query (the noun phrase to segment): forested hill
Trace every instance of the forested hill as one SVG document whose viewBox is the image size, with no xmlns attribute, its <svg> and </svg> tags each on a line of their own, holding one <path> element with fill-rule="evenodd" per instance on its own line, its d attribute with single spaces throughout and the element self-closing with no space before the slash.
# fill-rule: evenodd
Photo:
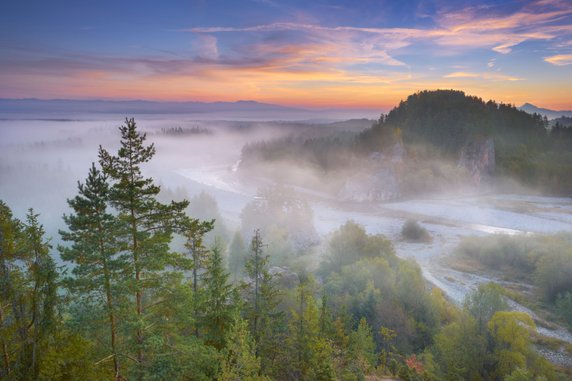
<svg viewBox="0 0 572 381">
<path fill-rule="evenodd" d="M 456 155 L 462 147 L 472 140 L 493 137 L 498 148 L 503 149 L 521 144 L 537 147 L 545 141 L 548 121 L 539 114 L 529 114 L 511 105 L 491 101 L 485 102 L 480 98 L 466 95 L 463 91 L 447 90 L 437 90 L 435 91 L 422 91 L 411 95 L 379 120 L 372 128 L 362 134 L 362 140 L 370 142 L 370 147 L 376 149 L 371 144 L 372 139 L 382 146 L 387 134 L 383 130 L 399 128 L 405 144 L 412 143 L 429 143 L 440 149 L 443 153 Z"/>
<path fill-rule="evenodd" d="M 368 128 L 361 131 L 333 132 L 328 136 L 306 138 L 298 136 L 256 143 L 244 147 L 241 168 L 262 173 L 261 165 L 281 162 L 323 173 L 344 170 L 335 177 L 339 180 L 328 186 L 336 192 L 343 188 L 361 189 L 363 194 L 382 193 L 381 199 L 396 198 L 420 193 L 448 191 L 484 184 L 513 184 L 512 180 L 549 194 L 572 194 L 572 128 L 559 128 L 551 130 L 548 119 L 538 114 L 530 114 L 509 104 L 488 101 L 453 90 L 418 91 L 410 96 Z M 365 185 L 362 180 L 356 185 L 356 172 L 369 179 Z M 373 183 L 393 184 L 389 189 L 380 190 Z M 404 164 L 394 168 L 390 162 Z M 284 179 L 284 171 L 279 175 Z"/>
</svg>

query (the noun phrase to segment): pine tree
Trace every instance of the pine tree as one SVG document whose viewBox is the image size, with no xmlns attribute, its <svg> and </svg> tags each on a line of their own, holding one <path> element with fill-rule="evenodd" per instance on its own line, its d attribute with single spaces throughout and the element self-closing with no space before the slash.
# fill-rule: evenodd
<svg viewBox="0 0 572 381">
<path fill-rule="evenodd" d="M 0 304 L 0 343 L 2 347 L 2 375 L 16 380 L 36 380 L 40 371 L 40 365 L 50 337 L 57 328 L 57 270 L 54 262 L 49 253 L 50 246 L 44 237 L 44 230 L 33 210 L 29 209 L 25 224 L 13 217 L 9 208 L 0 200 L 0 275 L 2 284 Z"/>
<path fill-rule="evenodd" d="M 11 378 L 18 365 L 15 361 L 16 350 L 13 343 L 18 341 L 18 335 L 21 340 L 21 332 L 18 328 L 24 323 L 20 321 L 18 311 L 16 307 L 16 292 L 19 288 L 18 275 L 18 269 L 12 265 L 21 257 L 18 248 L 18 239 L 21 233 L 21 223 L 17 219 L 13 218 L 12 212 L 4 202 L 0 201 L 0 317 L 0 343 L 2 347 L 2 370 L 0 377 Z"/>
<path fill-rule="evenodd" d="M 236 291 L 228 281 L 229 276 L 224 268 L 221 248 L 215 244 L 207 261 L 203 281 L 205 301 L 202 319 L 205 332 L 204 336 L 206 343 L 212 345 L 219 350 L 224 346 L 225 336 L 234 313 L 236 309 L 237 298 Z"/>
<path fill-rule="evenodd" d="M 119 243 L 114 235 L 119 221 L 106 209 L 109 195 L 109 185 L 105 176 L 92 164 L 85 184 L 78 183 L 78 195 L 67 202 L 75 214 L 64 215 L 64 220 L 68 227 L 69 231 L 59 231 L 63 240 L 73 244 L 69 247 L 60 247 L 61 258 L 73 264 L 73 277 L 67 280 L 68 288 L 85 301 L 94 298 L 97 304 L 103 304 L 107 315 L 110 338 L 110 349 L 105 348 L 111 353 L 114 366 L 114 372 L 116 380 L 121 380 L 121 368 L 118 353 L 118 306 L 121 295 L 121 281 L 122 273 L 127 269 L 125 260 L 119 254 Z"/>
<path fill-rule="evenodd" d="M 299 283 L 297 287 L 297 300 L 298 304 L 297 309 L 292 311 L 292 318 L 290 323 L 289 342 L 292 353 L 291 357 L 296 359 L 291 367 L 296 370 L 296 378 L 302 380 L 335 380 L 335 375 L 333 361 L 333 357 L 332 344 L 321 333 L 320 310 L 314 297 L 315 289 L 315 282 L 311 275 L 305 274 L 299 274 Z"/>
<path fill-rule="evenodd" d="M 264 245 L 260 236 L 260 232 L 257 228 L 251 242 L 251 255 L 248 259 L 245 265 L 247 275 L 250 280 L 249 288 L 250 290 L 248 297 L 251 304 L 250 316 L 252 321 L 252 334 L 257 345 L 260 340 L 260 324 L 262 320 L 272 306 L 267 304 L 271 300 L 264 300 L 265 297 L 263 288 L 272 288 L 271 279 L 268 269 L 268 256 L 263 255 L 262 249 Z"/>
<path fill-rule="evenodd" d="M 204 302 L 202 293 L 202 289 L 199 288 L 199 276 L 204 272 L 209 256 L 209 252 L 203 243 L 203 238 L 205 234 L 213 229 L 214 225 L 214 220 L 210 221 L 200 221 L 197 219 L 192 219 L 188 218 L 185 222 L 182 233 L 186 236 L 186 241 L 185 246 L 188 250 L 188 258 L 191 262 L 192 276 L 192 286 L 194 302 L 194 313 L 195 321 L 200 321 L 199 315 L 203 309 Z M 199 338 L 199 326 L 195 323 L 194 335 Z"/>
<path fill-rule="evenodd" d="M 243 276 L 243 270 L 248 256 L 248 252 L 241 234 L 240 231 L 236 231 L 231 242 L 229 249 L 229 269 L 231 274 L 233 278 L 233 282 L 236 283 L 239 277 Z"/>
<path fill-rule="evenodd" d="M 262 381 L 266 379 L 260 376 L 260 360 L 255 353 L 255 345 L 249 333 L 246 322 L 237 315 L 236 315 L 230 330 L 227 335 L 226 342 L 221 370 L 217 378 L 220 381 Z"/>
<path fill-rule="evenodd" d="M 375 365 L 376 360 L 375 345 L 371 328 L 365 318 L 361 318 L 358 326 L 356 330 L 350 334 L 348 356 L 353 366 L 363 374 L 367 374 Z"/>
<path fill-rule="evenodd" d="M 46 342 L 55 330 L 56 326 L 56 306 L 58 301 L 57 290 L 57 283 L 58 275 L 55 263 L 49 253 L 51 247 L 44 237 L 45 230 L 38 220 L 39 215 L 30 209 L 26 217 L 26 222 L 24 228 L 25 247 L 30 256 L 28 271 L 30 284 L 30 313 L 28 326 L 31 333 L 31 370 L 30 374 L 32 379 L 37 379 L 40 369 L 40 358 L 46 346 Z"/>
<path fill-rule="evenodd" d="M 281 329 L 283 328 L 281 312 L 277 310 L 278 300 L 278 290 L 275 285 L 273 276 L 269 273 L 268 256 L 263 254 L 264 244 L 260 236 L 260 231 L 256 230 L 251 242 L 251 254 L 246 262 L 245 267 L 248 282 L 245 285 L 246 314 L 251 324 L 251 330 L 256 346 L 256 355 L 261 357 L 262 369 L 264 374 L 270 374 L 275 358 L 279 357 L 278 353 L 281 349 L 284 338 Z"/>
<path fill-rule="evenodd" d="M 188 205 L 188 201 L 172 202 L 168 205 L 160 203 L 157 199 L 161 187 L 155 185 L 152 178 L 145 178 L 140 167 L 151 160 L 155 153 L 154 144 L 145 145 L 146 135 L 138 131 L 134 119 L 126 119 L 125 125 L 120 127 L 121 137 L 121 145 L 115 157 L 100 146 L 99 157 L 103 171 L 113 182 L 109 193 L 111 203 L 118 212 L 119 225 L 116 231 L 118 240 L 124 243 L 122 248 L 129 256 L 131 279 L 131 289 L 134 295 L 135 305 L 135 338 L 138 366 L 138 378 L 142 379 L 145 366 L 145 331 L 149 325 L 145 302 L 154 291 L 159 289 L 170 278 L 165 269 L 177 267 L 181 257 L 170 252 L 169 245 L 173 231 L 180 227 L 181 222 L 185 219 L 184 210 Z"/>
</svg>

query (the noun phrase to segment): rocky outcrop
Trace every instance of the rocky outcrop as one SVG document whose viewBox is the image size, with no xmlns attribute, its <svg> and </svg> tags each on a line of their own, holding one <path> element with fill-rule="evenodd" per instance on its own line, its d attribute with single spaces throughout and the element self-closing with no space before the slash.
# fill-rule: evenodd
<svg viewBox="0 0 572 381">
<path fill-rule="evenodd" d="M 495 162 L 495 147 L 493 138 L 487 138 L 485 139 L 475 139 L 470 141 L 461 149 L 458 166 L 466 169 L 469 173 L 473 183 L 473 185 L 480 185 L 494 173 L 496 165 Z"/>
<path fill-rule="evenodd" d="M 406 157 L 406 150 L 401 142 L 395 144 L 384 152 L 375 152 L 370 155 L 364 164 L 361 171 L 348 178 L 337 196 L 344 201 L 365 202 L 369 202 L 384 201 L 396 199 L 400 196 L 398 173 Z"/>
</svg>

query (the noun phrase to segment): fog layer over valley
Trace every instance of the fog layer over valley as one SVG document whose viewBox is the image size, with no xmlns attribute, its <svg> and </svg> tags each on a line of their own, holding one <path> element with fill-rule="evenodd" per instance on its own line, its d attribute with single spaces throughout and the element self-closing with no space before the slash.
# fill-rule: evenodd
<svg viewBox="0 0 572 381">
<path fill-rule="evenodd" d="M 521 118 L 531 131 L 494 130 L 498 107 L 488 104 L 486 134 L 474 125 L 480 114 L 462 126 L 463 134 L 443 133 L 451 138 L 446 141 L 435 135 L 422 136 L 420 124 L 397 109 L 377 120 L 370 119 L 293 121 L 197 118 L 193 116 L 145 115 L 136 119 L 138 127 L 156 147 L 157 154 L 143 169 L 145 176 L 151 176 L 163 188 L 160 197 L 163 201 L 190 199 L 189 214 L 204 220 L 215 218 L 218 229 L 207 240 L 212 244 L 218 235 L 231 252 L 239 237 L 248 245 L 256 228 L 266 242 L 272 271 L 290 277 L 304 269 L 322 274 L 342 268 L 342 264 L 328 261 L 324 254 L 338 233 L 349 231 L 391 241 L 398 257 L 417 261 L 428 284 L 442 290 L 447 298 L 461 307 L 467 296 L 490 281 L 522 290 L 537 287 L 526 280 L 517 280 L 477 267 L 468 269 L 466 261 L 456 261 L 457 249 L 466 237 L 486 237 L 499 234 L 524 237 L 572 231 L 572 199 L 554 195 L 565 193 L 569 185 L 567 166 L 551 167 L 553 152 L 568 154 L 565 138 L 554 148 L 549 140 L 536 141 L 534 126 L 545 128 L 542 118 L 525 114 L 506 106 L 516 119 Z M 38 212 L 54 247 L 60 243 L 58 231 L 65 228 L 61 215 L 71 213 L 66 201 L 77 193 L 77 181 L 84 181 L 92 161 L 97 163 L 99 146 L 111 151 L 118 150 L 120 136 L 117 128 L 123 121 L 91 114 L 73 119 L 17 119 L 12 117 L 0 120 L 0 198 L 10 206 L 17 218 L 24 219 L 28 207 Z M 572 345 L 572 337 L 561 317 L 535 313 L 514 295 L 509 300 L 512 309 L 532 313 L 541 336 Z M 565 368 L 572 367 L 569 354 L 561 346 L 540 349 L 548 359 Z M 419 239 L 408 237 L 403 227 L 409 222 L 425 232 Z M 232 258 L 227 258 L 231 274 L 237 279 L 244 275 Z M 526 184 L 522 178 L 531 174 L 536 177 Z M 534 146 L 530 157 L 525 145 Z M 547 146 L 550 150 L 534 156 Z M 551 184 L 543 184 L 549 176 Z"/>
</svg>

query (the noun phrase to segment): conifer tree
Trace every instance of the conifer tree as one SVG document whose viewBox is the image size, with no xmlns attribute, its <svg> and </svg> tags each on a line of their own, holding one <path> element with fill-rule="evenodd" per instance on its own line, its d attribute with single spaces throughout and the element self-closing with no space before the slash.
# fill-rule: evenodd
<svg viewBox="0 0 572 381">
<path fill-rule="evenodd" d="M 57 270 L 54 262 L 49 253 L 50 245 L 45 239 L 43 226 L 39 223 L 37 214 L 30 208 L 24 223 L 13 217 L 10 209 L 0 200 L 0 274 L 2 287 L 0 291 L 0 343 L 2 347 L 2 368 L 0 374 L 10 379 L 25 380 L 37 380 L 40 372 L 40 365 L 51 335 L 55 332 L 57 320 Z"/>
<path fill-rule="evenodd" d="M 239 277 L 243 275 L 243 272 L 248 255 L 248 251 L 245 244 L 240 231 L 236 231 L 231 242 L 229 249 L 229 269 L 231 274 L 233 278 L 233 282 L 236 283 Z"/>
<path fill-rule="evenodd" d="M 95 303 L 103 305 L 107 315 L 110 339 L 109 348 L 105 351 L 110 353 L 113 360 L 115 378 L 119 381 L 122 377 L 121 372 L 120 359 L 118 355 L 119 348 L 118 329 L 119 300 L 124 292 L 121 287 L 121 281 L 122 273 L 127 269 L 125 259 L 119 255 L 119 244 L 114 233 L 119 223 L 108 210 L 107 205 L 109 194 L 109 185 L 105 176 L 92 164 L 87 178 L 84 184 L 78 182 L 78 196 L 67 201 L 74 213 L 69 215 L 64 215 L 64 220 L 68 227 L 69 231 L 59 231 L 63 240 L 73 244 L 68 247 L 60 247 L 61 256 L 63 260 L 70 262 L 74 265 L 72 272 L 74 276 L 67 280 L 67 285 L 74 294 L 78 294 L 82 300 L 95 300 Z"/>
<path fill-rule="evenodd" d="M 236 307 L 238 297 L 234 288 L 228 281 L 229 276 L 224 268 L 222 254 L 222 249 L 215 243 L 208 258 L 203 279 L 204 295 L 205 304 L 202 318 L 205 331 L 204 335 L 206 343 L 211 345 L 220 350 L 224 346 L 226 333 Z"/>
<path fill-rule="evenodd" d="M 33 379 L 37 379 L 40 369 L 40 358 L 47 345 L 47 341 L 55 330 L 56 326 L 57 286 L 58 273 L 55 264 L 49 252 L 51 247 L 44 237 L 45 230 L 38 220 L 39 215 L 34 213 L 33 209 L 29 209 L 24 228 L 25 249 L 29 256 L 28 273 L 30 285 L 30 307 L 28 328 L 31 336 L 31 372 L 26 372 Z"/>
<path fill-rule="evenodd" d="M 199 288 L 199 277 L 204 272 L 210 253 L 203 243 L 203 238 L 205 234 L 213 229 L 214 224 L 214 220 L 208 221 L 200 221 L 196 219 L 187 218 L 182 232 L 186 237 L 186 241 L 185 246 L 188 251 L 188 255 L 187 259 L 190 260 L 190 267 L 192 271 L 192 287 L 193 293 L 195 326 L 194 331 L 195 336 L 199 338 L 199 327 L 198 322 L 201 318 L 200 315 L 204 309 L 203 290 Z"/>
<path fill-rule="evenodd" d="M 274 308 L 276 303 L 275 298 L 276 294 L 268 268 L 268 256 L 264 255 L 262 249 L 264 245 L 260 235 L 260 232 L 257 228 L 251 242 L 251 254 L 245 265 L 247 275 L 250 281 L 248 285 L 249 293 L 247 297 L 250 303 L 250 315 L 252 323 L 252 334 L 257 345 L 260 340 L 261 325 L 268 317 Z"/>
<path fill-rule="evenodd" d="M 256 346 L 256 355 L 261 357 L 262 373 L 267 374 L 272 372 L 272 368 L 276 365 L 274 360 L 280 357 L 279 353 L 283 345 L 285 329 L 282 320 L 283 316 L 281 312 L 277 310 L 278 300 L 278 290 L 275 284 L 274 277 L 269 273 L 268 256 L 263 254 L 264 243 L 261 238 L 259 230 L 256 230 L 251 242 L 251 253 L 245 264 L 247 282 L 244 288 L 246 292 L 245 299 L 246 315 L 250 321 L 251 330 Z"/>
<path fill-rule="evenodd" d="M 4 202 L 0 201 L 0 344 L 2 348 L 2 370 L 0 373 L 0 377 L 10 379 L 15 371 L 15 350 L 13 343 L 17 341 L 18 327 L 21 323 L 18 319 L 18 310 L 15 305 L 16 297 L 16 291 L 18 288 L 17 279 L 19 278 L 14 279 L 14 271 L 16 270 L 12 265 L 19 257 L 17 240 L 21 230 L 21 225 L 19 221 L 13 218 L 12 212 Z"/>
<path fill-rule="evenodd" d="M 109 195 L 112 206 L 117 210 L 119 223 L 117 230 L 117 239 L 123 243 L 123 251 L 129 255 L 131 287 L 135 302 L 135 338 L 138 366 L 138 378 L 142 380 L 145 363 L 145 331 L 149 326 L 146 308 L 147 299 L 169 279 L 166 269 L 176 267 L 181 257 L 170 252 L 169 245 L 173 231 L 180 227 L 181 222 L 185 219 L 184 210 L 188 205 L 188 201 L 177 202 L 173 201 L 169 204 L 162 204 L 157 199 L 160 189 L 152 179 L 143 176 L 141 166 L 151 160 L 155 153 L 154 144 L 145 145 L 146 134 L 138 132 L 134 119 L 126 119 L 125 125 L 119 127 L 121 134 L 121 145 L 116 155 L 111 154 L 100 146 L 99 158 L 103 171 L 112 181 Z"/>
<path fill-rule="evenodd" d="M 236 314 L 233 323 L 227 335 L 221 370 L 217 378 L 220 381 L 262 381 L 267 379 L 259 375 L 260 371 L 260 360 L 255 353 L 255 345 L 249 333 L 246 322 Z"/>
</svg>

